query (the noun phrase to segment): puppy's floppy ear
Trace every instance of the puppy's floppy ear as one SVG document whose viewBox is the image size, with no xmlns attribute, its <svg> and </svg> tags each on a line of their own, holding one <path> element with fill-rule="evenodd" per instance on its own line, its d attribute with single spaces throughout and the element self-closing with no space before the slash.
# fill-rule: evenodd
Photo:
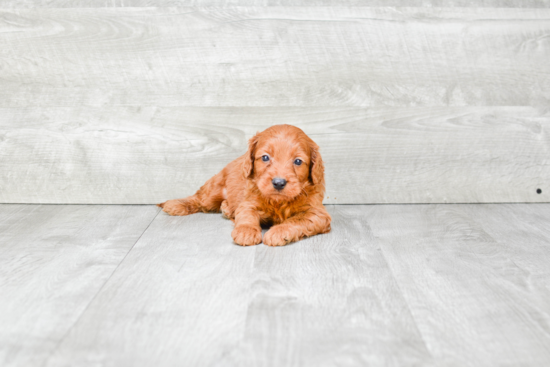
<svg viewBox="0 0 550 367">
<path fill-rule="evenodd" d="M 310 146 L 311 157 L 310 162 L 311 160 L 310 169 L 310 177 L 313 184 L 315 185 L 324 183 L 324 165 L 319 149 L 318 145 L 311 141 Z"/>
<path fill-rule="evenodd" d="M 243 167 L 243 173 L 245 178 L 249 178 L 252 174 L 254 165 L 255 155 L 256 146 L 258 142 L 260 133 L 258 132 L 257 134 L 250 139 L 249 140 L 247 153 L 245 155 L 246 159 L 244 160 Z"/>
</svg>

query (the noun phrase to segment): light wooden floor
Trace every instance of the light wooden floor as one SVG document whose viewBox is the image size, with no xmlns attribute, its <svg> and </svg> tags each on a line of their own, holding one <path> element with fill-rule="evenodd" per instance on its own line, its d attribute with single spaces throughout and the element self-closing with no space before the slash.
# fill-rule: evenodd
<svg viewBox="0 0 550 367">
<path fill-rule="evenodd" d="M 333 232 L 281 248 L 271 248 L 261 245 L 244 249 L 231 243 L 232 224 L 218 215 L 201 214 L 187 217 L 169 217 L 153 206 L 8 205 L 0 205 L 0 366 L 274 366 L 423 365 L 446 366 L 549 366 L 550 358 L 550 204 L 327 206 L 333 217 Z"/>
</svg>

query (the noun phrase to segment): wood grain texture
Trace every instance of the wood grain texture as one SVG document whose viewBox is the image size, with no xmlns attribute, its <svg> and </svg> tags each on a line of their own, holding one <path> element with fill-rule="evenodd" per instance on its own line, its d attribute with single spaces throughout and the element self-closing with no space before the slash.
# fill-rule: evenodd
<svg viewBox="0 0 550 367">
<path fill-rule="evenodd" d="M 259 108 L 147 107 L 73 108 L 0 108 L 0 202 L 23 203 L 104 203 L 134 204 L 155 203 L 192 194 L 206 181 L 232 160 L 245 153 L 249 137 L 273 124 L 288 123 L 301 127 L 320 145 L 326 168 L 327 192 L 325 203 L 422 203 L 471 202 L 548 202 L 550 175 L 550 110 L 546 108 L 517 107 L 359 108 L 350 107 L 300 108 L 265 107 Z"/>
<path fill-rule="evenodd" d="M 476 3 L 458 0 L 441 9 L 438 2 L 412 2 L 410 7 L 377 7 L 374 0 L 355 7 L 236 6 L 207 7 L 126 7 L 144 5 L 168 6 L 161 2 L 110 2 L 110 8 L 86 8 L 87 1 L 42 1 L 37 9 L 10 9 L 11 0 L 0 13 L 0 108 L 0 203 L 152 203 L 189 195 L 227 163 L 245 151 L 246 138 L 274 123 L 290 123 L 302 127 L 321 145 L 327 165 L 327 203 L 548 202 L 550 139 L 548 135 L 550 91 L 550 11 L 542 0 L 529 2 L 534 8 L 522 8 L 527 2 L 491 1 Z"/>
<path fill-rule="evenodd" d="M 0 365 L 7 367 L 20 366 L 24 367 L 41 365 L 71 328 L 158 212 L 158 208 L 151 207 L 91 206 L 58 206 L 0 205 L 0 326 Z"/>
<path fill-rule="evenodd" d="M 550 232 L 546 229 L 550 214 L 548 205 L 442 205 L 382 206 L 372 207 L 368 220 L 374 234 L 408 304 L 429 351 L 439 365 L 473 366 L 486 365 L 511 365 L 542 366 L 550 364 L 550 296 L 548 264 L 550 260 Z"/>
<path fill-rule="evenodd" d="M 198 214 L 186 217 L 169 217 L 161 212 L 142 233 L 157 209 L 152 207 L 0 205 L 0 322 L 0 363 L 4 366 L 114 366 L 118 367 L 204 365 L 229 366 L 404 366 L 467 366 L 494 365 L 545 366 L 550 364 L 550 290 L 548 286 L 550 254 L 550 204 L 328 206 L 333 219 L 333 232 L 277 249 L 262 245 L 246 248 L 235 246 L 230 239 L 231 223 L 217 214 Z M 122 261 L 128 247 L 124 243 L 142 236 Z M 91 300 L 92 288 L 100 291 Z"/>
<path fill-rule="evenodd" d="M 151 7 L 226 6 L 327 6 L 386 7 L 468 7 L 489 8 L 493 7 L 516 8 L 545 8 L 550 7 L 550 0 L 416 0 L 0 0 L 0 8 L 92 8 L 115 7 Z"/>
<path fill-rule="evenodd" d="M 549 105 L 550 101 L 550 45 L 547 35 L 550 31 L 550 8 L 510 8 L 354 7 L 334 7 L 78 8 L 5 9 L 0 12 L 0 81 L 0 107 L 53 106 L 93 106 L 102 108 L 119 105 L 174 106 L 513 106 Z"/>
<path fill-rule="evenodd" d="M 362 208 L 329 207 L 334 219 L 334 232 L 281 248 L 268 248 L 263 245 L 246 248 L 235 246 L 231 240 L 231 223 L 217 215 L 198 214 L 187 217 L 158 216 L 57 350 L 48 361 L 47 366 L 164 366 L 187 365 L 252 366 L 321 366 L 370 364 L 392 366 L 430 364 L 431 359 L 370 230 L 356 215 Z"/>
<path fill-rule="evenodd" d="M 281 251 L 261 245 L 257 247 L 254 265 L 253 297 L 249 305 L 243 342 L 233 353 L 233 365 L 241 365 L 260 366 L 343 366 L 376 365 L 384 366 L 431 365 L 433 361 L 421 337 L 381 252 L 376 239 L 362 216 L 365 207 L 330 206 L 329 211 L 333 219 L 332 226 L 333 230 L 329 235 L 317 236 L 300 242 Z"/>
<path fill-rule="evenodd" d="M 87 366 L 96 365 L 111 366 L 210 365 L 230 352 L 242 337 L 247 310 L 255 247 L 241 247 L 232 243 L 231 237 L 232 223 L 219 215 L 198 214 L 186 217 L 170 217 L 162 212 L 154 221 L 88 309 L 45 365 L 50 366 Z"/>
</svg>

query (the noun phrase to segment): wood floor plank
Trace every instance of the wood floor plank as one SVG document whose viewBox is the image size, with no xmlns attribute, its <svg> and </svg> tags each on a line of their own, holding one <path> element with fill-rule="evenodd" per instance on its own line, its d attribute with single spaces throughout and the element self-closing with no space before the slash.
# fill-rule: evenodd
<svg viewBox="0 0 550 367">
<path fill-rule="evenodd" d="M 253 296 L 249 306 L 243 343 L 232 354 L 234 365 L 265 366 L 384 366 L 431 365 L 433 361 L 422 339 L 406 304 L 365 218 L 370 208 L 362 206 L 330 206 L 329 211 L 333 218 L 331 234 L 313 237 L 283 249 L 258 246 L 254 264 Z"/>
<path fill-rule="evenodd" d="M 469 206 L 464 208 L 465 213 L 476 219 L 486 232 L 498 242 L 502 250 L 511 254 L 509 260 L 503 263 L 499 272 L 506 272 L 516 285 L 515 293 L 524 298 L 524 302 L 531 302 L 533 297 L 543 297 L 548 303 L 550 299 L 550 251 L 550 205 L 505 204 L 503 205 L 491 205 Z M 550 316 L 544 326 L 532 325 L 536 328 L 541 327 L 550 333 Z M 540 294 L 529 294 L 543 289 L 547 289 Z M 516 279 L 511 278 L 516 274 Z"/>
<path fill-rule="evenodd" d="M 504 365 L 546 366 L 550 361 L 550 289 L 548 285 L 550 256 L 550 204 L 498 204 L 494 205 L 438 205 L 328 206 L 333 219 L 333 232 L 281 248 L 261 246 L 240 248 L 230 241 L 231 223 L 216 215 L 201 214 L 185 217 L 158 215 L 128 254 L 129 249 L 158 211 L 155 207 L 0 205 L 0 365 L 4 366 L 26 366 L 44 363 L 49 366 L 141 366 L 208 365 L 239 366 L 366 365 L 395 366 L 410 365 L 459 366 Z"/>
<path fill-rule="evenodd" d="M 1 69 L 0 107 L 93 106 L 97 108 L 130 105 L 153 106 L 464 106 L 547 106 L 550 101 L 550 49 L 546 35 L 550 32 L 550 9 L 546 8 L 406 7 L 315 7 L 246 6 L 242 7 L 154 7 L 1 9 L 0 16 Z"/>
<path fill-rule="evenodd" d="M 430 364 L 431 359 L 397 286 L 366 224 L 360 217 L 361 207 L 329 207 L 334 219 L 334 231 L 328 235 L 318 236 L 284 248 L 268 248 L 263 245 L 243 249 L 233 244 L 229 235 L 233 226 L 218 215 L 202 214 L 177 218 L 159 215 L 48 362 L 48 366 L 151 366 L 197 365 L 244 366 L 356 365 L 360 363 L 373 363 L 377 365 Z"/>
<path fill-rule="evenodd" d="M 517 209 L 530 212 L 529 217 L 536 218 L 540 209 L 548 215 L 548 205 L 517 206 L 513 205 L 413 205 L 409 206 L 378 206 L 373 210 L 369 223 L 395 276 L 431 354 L 440 365 L 474 366 L 485 365 L 515 365 L 542 366 L 550 364 L 550 289 L 548 285 L 548 265 L 550 261 L 550 237 L 518 220 L 515 214 Z M 541 220 L 535 225 L 546 225 Z"/>
<path fill-rule="evenodd" d="M 107 107 L 99 109 L 91 107 L 2 108 L 0 111 L 0 167 L 0 171 L 9 173 L 0 176 L 0 202 L 33 203 L 149 204 L 191 195 L 229 162 L 246 152 L 248 138 L 274 124 L 290 123 L 300 127 L 320 145 L 326 169 L 327 192 L 325 200 L 327 204 L 489 202 L 550 202 L 550 110 L 545 108 L 521 107 L 420 107 L 416 108 L 296 107 L 164 107 Z"/>
<path fill-rule="evenodd" d="M 233 349 L 242 337 L 244 330 L 255 251 L 255 247 L 240 247 L 232 243 L 231 237 L 232 223 L 219 215 L 202 213 L 186 217 L 172 217 L 162 214 L 158 216 L 115 273 L 49 361 L 47 366 L 155 366 L 178 365 L 184 366 L 211 365 Z"/>
<path fill-rule="evenodd" d="M 158 208 L 129 206 L 51 206 L 29 205 L 0 205 L 0 365 L 7 367 L 41 365 L 73 325 L 158 212 Z"/>
</svg>

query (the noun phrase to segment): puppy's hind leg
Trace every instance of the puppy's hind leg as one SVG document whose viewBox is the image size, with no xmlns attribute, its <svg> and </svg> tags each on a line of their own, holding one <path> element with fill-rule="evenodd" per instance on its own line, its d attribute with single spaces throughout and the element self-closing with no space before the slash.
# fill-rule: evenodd
<svg viewBox="0 0 550 367">
<path fill-rule="evenodd" d="M 226 219 L 228 219 L 234 222 L 235 220 L 234 209 L 232 212 L 227 201 L 228 200 L 223 200 L 221 204 L 221 208 L 222 217 Z"/>
<path fill-rule="evenodd" d="M 193 195 L 183 199 L 179 199 L 169 200 L 163 203 L 156 205 L 164 209 L 163 210 L 168 214 L 174 216 L 183 216 L 200 212 L 219 212 L 221 204 L 223 200 L 223 175 L 220 171 L 220 173 L 211 178 Z"/>
<path fill-rule="evenodd" d="M 201 211 L 200 202 L 196 194 L 183 199 L 179 199 L 169 200 L 163 203 L 156 205 L 164 209 L 163 211 L 170 215 L 175 216 L 183 216 L 196 213 Z"/>
</svg>

